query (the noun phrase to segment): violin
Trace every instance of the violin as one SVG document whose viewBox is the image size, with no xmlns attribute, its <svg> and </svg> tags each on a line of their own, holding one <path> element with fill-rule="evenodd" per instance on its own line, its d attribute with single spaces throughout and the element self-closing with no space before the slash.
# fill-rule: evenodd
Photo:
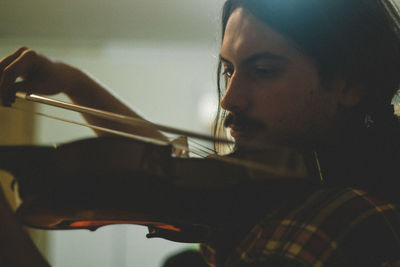
<svg viewBox="0 0 400 267">
<path fill-rule="evenodd" d="M 133 224 L 146 226 L 150 229 L 147 237 L 160 237 L 170 240 L 189 243 L 207 242 L 222 232 L 232 232 L 252 225 L 262 216 L 269 207 L 280 204 L 272 201 L 278 193 L 283 199 L 312 185 L 311 172 L 316 166 L 306 166 L 306 169 L 293 165 L 291 170 L 276 170 L 260 163 L 242 161 L 233 154 L 228 156 L 211 156 L 207 158 L 182 158 L 174 154 L 175 147 L 171 144 L 159 142 L 151 142 L 129 138 L 125 136 L 105 136 L 80 140 L 55 146 L 0 146 L 0 168 L 9 172 L 14 176 L 14 189 L 18 191 L 22 203 L 18 208 L 16 214 L 25 225 L 42 229 L 84 229 L 95 230 L 103 226 L 115 224 Z"/>
</svg>

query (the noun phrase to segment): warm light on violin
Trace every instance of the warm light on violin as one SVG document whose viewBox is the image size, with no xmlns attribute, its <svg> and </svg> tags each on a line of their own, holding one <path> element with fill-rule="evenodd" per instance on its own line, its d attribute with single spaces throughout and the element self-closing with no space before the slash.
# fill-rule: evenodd
<svg viewBox="0 0 400 267">
<path fill-rule="evenodd" d="M 96 229 L 103 226 L 117 224 L 132 224 L 148 226 L 171 231 L 179 232 L 183 231 L 181 229 L 174 226 L 158 222 L 136 221 L 128 221 L 120 220 L 122 221 L 112 220 L 100 220 L 98 221 L 76 221 L 71 223 L 69 227 L 74 228 L 82 229 L 80 228 L 89 229 Z"/>
<path fill-rule="evenodd" d="M 253 178 L 257 173 L 247 167 L 213 159 L 187 158 L 171 157 L 171 145 L 156 145 L 120 137 L 109 136 L 76 141 L 56 146 L 0 146 L 0 168 L 8 171 L 13 174 L 18 184 L 18 192 L 22 202 L 16 214 L 26 225 L 43 229 L 85 229 L 94 230 L 101 226 L 128 223 L 147 226 L 150 231 L 148 237 L 159 237 L 182 242 L 204 242 L 221 229 L 235 229 L 258 219 L 259 213 L 255 213 L 255 209 L 248 209 L 256 203 L 267 203 L 272 194 L 290 194 L 301 187 L 308 187 L 311 181 L 304 179 L 303 172 L 271 172 L 264 181 Z"/>
</svg>

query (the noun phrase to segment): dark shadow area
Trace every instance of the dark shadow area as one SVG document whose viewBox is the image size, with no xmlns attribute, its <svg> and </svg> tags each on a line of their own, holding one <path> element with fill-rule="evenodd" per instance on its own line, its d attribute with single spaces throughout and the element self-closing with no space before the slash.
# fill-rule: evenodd
<svg viewBox="0 0 400 267">
<path fill-rule="evenodd" d="M 166 260 L 162 266 L 163 267 L 209 267 L 204 260 L 200 252 L 195 250 L 187 250 L 180 252 L 171 256 Z"/>
</svg>

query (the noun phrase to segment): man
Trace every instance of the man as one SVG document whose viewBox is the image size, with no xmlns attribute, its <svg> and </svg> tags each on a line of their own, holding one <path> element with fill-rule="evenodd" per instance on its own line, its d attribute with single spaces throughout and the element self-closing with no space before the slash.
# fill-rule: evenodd
<svg viewBox="0 0 400 267">
<path fill-rule="evenodd" d="M 235 242 L 217 238 L 202 246 L 202 252 L 211 266 L 400 266 L 400 215 L 391 202 L 397 202 L 396 164 L 400 151 L 398 136 L 400 128 L 393 114 L 392 98 L 399 86 L 400 50 L 397 23 L 398 15 L 389 1 L 369 0 L 329 0 L 325 1 L 309 0 L 288 1 L 276 0 L 228 0 L 224 6 L 223 21 L 223 39 L 220 56 L 226 83 L 226 90 L 220 90 L 221 106 L 225 111 L 222 117 L 236 143 L 235 150 L 249 155 L 265 145 L 290 147 L 305 155 L 312 153 L 320 164 L 319 177 L 323 183 L 287 197 L 277 196 L 279 205 L 265 212 L 265 216 L 244 233 L 233 233 Z M 20 89 L 43 94 L 65 93 L 76 103 L 99 108 L 131 116 L 139 116 L 114 95 L 81 71 L 62 63 L 52 61 L 26 48 L 22 48 L 0 62 L 0 91 L 4 105 L 10 105 L 15 91 Z M 158 132 L 119 125 L 110 125 L 86 115 L 87 120 L 93 124 L 120 129 L 137 134 L 163 138 Z M 15 84 L 16 77 L 24 77 L 24 82 Z M 13 217 L 7 212 L 8 221 Z M 259 203 L 261 207 L 269 203 Z"/>
<path fill-rule="evenodd" d="M 223 18 L 223 39 L 221 51 L 221 62 L 224 69 L 226 89 L 221 99 L 221 107 L 228 112 L 224 126 L 231 126 L 231 134 L 237 143 L 237 149 L 241 150 L 240 143 L 265 143 L 289 145 L 305 153 L 314 151 L 321 168 L 319 173 L 323 185 L 281 201 L 282 205 L 270 211 L 237 243 L 230 246 L 222 240 L 216 240 L 201 247 L 210 264 L 220 266 L 383 266 L 400 265 L 400 217 L 393 205 L 379 199 L 385 198 L 398 203 L 398 177 L 396 169 L 399 160 L 398 121 L 394 116 L 391 101 L 399 86 L 400 49 L 397 23 L 398 15 L 389 1 L 273 1 L 226 1 Z M 372 196 L 363 190 L 373 192 Z"/>
</svg>

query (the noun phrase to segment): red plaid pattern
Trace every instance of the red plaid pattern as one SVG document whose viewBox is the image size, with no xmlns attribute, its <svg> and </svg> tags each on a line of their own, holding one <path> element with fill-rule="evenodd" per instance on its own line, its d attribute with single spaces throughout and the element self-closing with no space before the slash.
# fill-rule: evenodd
<svg viewBox="0 0 400 267">
<path fill-rule="evenodd" d="M 400 214 L 392 204 L 376 198 L 361 190 L 351 188 L 339 189 L 320 187 L 304 198 L 291 200 L 283 207 L 273 211 L 257 224 L 237 246 L 234 251 L 226 260 L 224 266 L 228 267 L 235 266 L 399 266 L 400 260 Z M 216 251 L 211 247 L 205 244 L 201 244 L 201 250 L 207 262 L 212 266 L 216 266 Z M 257 263 L 266 265 L 251 265 Z"/>
</svg>

